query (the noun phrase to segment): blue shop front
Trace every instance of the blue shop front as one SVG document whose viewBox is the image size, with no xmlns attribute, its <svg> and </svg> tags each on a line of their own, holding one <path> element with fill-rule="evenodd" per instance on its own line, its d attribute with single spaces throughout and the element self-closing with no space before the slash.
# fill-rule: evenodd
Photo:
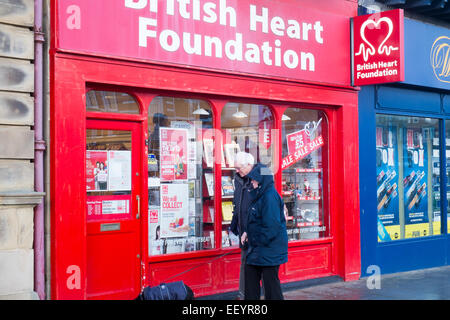
<svg viewBox="0 0 450 320">
<path fill-rule="evenodd" d="M 383 274 L 447 265 L 450 257 L 450 176 L 450 29 L 444 25 L 439 25 L 404 17 L 404 81 L 380 85 L 362 86 L 359 96 L 360 192 L 361 251 L 362 257 L 361 276 L 372 275 L 375 266 Z"/>
</svg>

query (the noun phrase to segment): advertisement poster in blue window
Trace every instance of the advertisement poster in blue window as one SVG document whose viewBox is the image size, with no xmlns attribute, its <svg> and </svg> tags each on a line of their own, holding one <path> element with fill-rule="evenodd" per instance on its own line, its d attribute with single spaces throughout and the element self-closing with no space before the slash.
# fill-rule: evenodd
<svg viewBox="0 0 450 320">
<path fill-rule="evenodd" d="M 377 203 L 378 225 L 378 235 L 379 241 L 387 241 L 400 239 L 399 212 L 398 181 L 398 155 L 397 132 L 397 127 L 393 126 L 376 126 L 376 152 L 377 174 Z"/>
<path fill-rule="evenodd" d="M 403 133 L 404 142 L 403 152 L 404 180 L 403 178 L 404 194 L 405 230 L 405 238 L 410 238 L 423 236 L 427 236 L 429 228 L 427 187 L 428 175 L 428 145 L 427 141 L 430 136 L 430 129 L 416 128 L 404 128 Z"/>
</svg>

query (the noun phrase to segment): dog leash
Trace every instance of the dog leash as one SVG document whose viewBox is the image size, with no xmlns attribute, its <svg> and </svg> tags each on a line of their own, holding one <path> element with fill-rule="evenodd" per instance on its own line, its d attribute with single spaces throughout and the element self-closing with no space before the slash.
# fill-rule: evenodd
<svg viewBox="0 0 450 320">
<path fill-rule="evenodd" d="M 236 250 L 231 250 L 227 252 L 212 259 L 208 261 L 202 263 L 186 270 L 182 272 L 168 278 L 161 282 L 164 283 L 165 283 L 170 280 L 179 276 L 195 269 L 208 263 L 210 263 L 214 261 L 224 257 L 230 254 L 235 253 L 238 251 Z M 238 248 L 237 248 L 237 249 L 241 250 Z"/>
</svg>

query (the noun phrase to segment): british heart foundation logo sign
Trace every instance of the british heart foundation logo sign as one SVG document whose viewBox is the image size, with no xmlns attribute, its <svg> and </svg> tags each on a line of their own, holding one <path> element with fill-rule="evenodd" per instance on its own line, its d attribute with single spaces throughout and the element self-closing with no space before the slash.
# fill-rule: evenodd
<svg viewBox="0 0 450 320">
<path fill-rule="evenodd" d="M 352 55 L 353 59 L 353 85 L 357 86 L 403 81 L 404 79 L 404 40 L 403 9 L 393 10 L 360 16 L 353 18 L 352 33 L 353 31 L 353 51 Z"/>
</svg>

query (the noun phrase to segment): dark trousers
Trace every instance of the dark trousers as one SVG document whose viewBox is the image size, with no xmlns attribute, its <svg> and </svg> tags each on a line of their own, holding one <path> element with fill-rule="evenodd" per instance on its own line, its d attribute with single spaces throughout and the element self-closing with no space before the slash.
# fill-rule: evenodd
<svg viewBox="0 0 450 320">
<path fill-rule="evenodd" d="M 279 266 L 258 266 L 245 264 L 245 300 L 260 300 L 261 290 L 260 281 L 263 280 L 264 284 L 264 288 L 265 300 L 284 300 L 282 292 L 279 278 L 278 274 L 279 270 Z"/>
</svg>

